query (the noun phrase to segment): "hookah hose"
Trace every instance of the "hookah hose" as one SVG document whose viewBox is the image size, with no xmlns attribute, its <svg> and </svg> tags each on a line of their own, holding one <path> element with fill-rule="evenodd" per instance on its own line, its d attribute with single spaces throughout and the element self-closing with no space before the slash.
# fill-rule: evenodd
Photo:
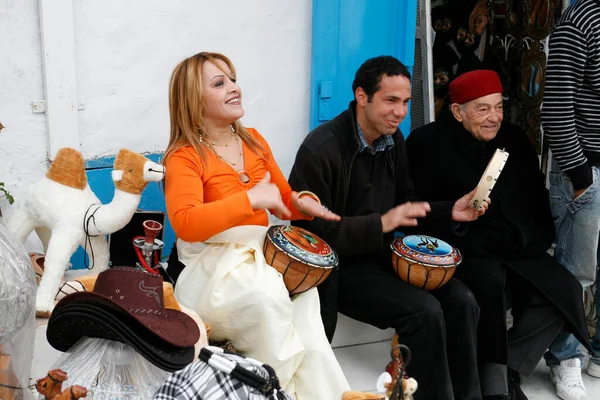
<svg viewBox="0 0 600 400">
<path fill-rule="evenodd" d="M 137 256 L 140 263 L 143 267 L 145 269 L 149 272 L 155 274 L 159 274 L 158 270 L 148 265 L 143 254 L 142 255 L 142 250 L 141 248 L 136 246 L 135 244 L 135 240 L 140 238 L 145 239 L 145 237 L 143 236 L 137 236 L 133 238 L 132 242 Z M 158 253 L 153 251 L 153 259 L 154 265 L 158 265 Z"/>
<path fill-rule="evenodd" d="M 390 397 L 390 400 L 400 400 L 404 398 L 404 391 L 402 386 L 402 382 L 404 374 L 404 371 L 409 363 L 411 358 L 411 353 L 409 348 L 404 345 L 400 344 L 393 347 L 391 354 L 393 359 L 399 358 L 397 361 L 403 361 L 398 363 L 398 377 Z M 399 354 L 398 356 L 394 354 L 394 350 L 399 349 Z"/>
</svg>

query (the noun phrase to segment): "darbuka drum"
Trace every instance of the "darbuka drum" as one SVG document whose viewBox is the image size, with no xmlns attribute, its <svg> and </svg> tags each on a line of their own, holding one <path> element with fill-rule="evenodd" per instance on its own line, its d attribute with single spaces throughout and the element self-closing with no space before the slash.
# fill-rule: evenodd
<svg viewBox="0 0 600 400">
<path fill-rule="evenodd" d="M 428 291 L 439 288 L 449 281 L 455 271 L 456 266 L 462 261 L 462 257 L 459 251 L 443 241 L 426 235 L 410 235 L 396 238 L 392 243 L 391 247 L 393 251 L 392 256 L 393 268 L 397 275 L 404 281 L 412 285 Z"/>
<path fill-rule="evenodd" d="M 324 241 L 317 236 L 299 227 L 277 225 L 269 228 L 263 247 L 263 250 L 267 263 L 279 271 L 283 276 L 284 281 L 290 295 L 299 294 L 316 286 L 325 280 L 333 268 L 338 266 L 338 257 L 334 250 Z"/>
</svg>

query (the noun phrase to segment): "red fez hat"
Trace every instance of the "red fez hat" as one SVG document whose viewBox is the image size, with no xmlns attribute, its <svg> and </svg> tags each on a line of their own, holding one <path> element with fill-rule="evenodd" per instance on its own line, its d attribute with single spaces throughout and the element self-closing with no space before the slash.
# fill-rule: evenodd
<svg viewBox="0 0 600 400">
<path fill-rule="evenodd" d="M 492 94 L 503 92 L 503 87 L 499 76 L 495 71 L 489 70 L 475 70 L 462 74 L 453 80 L 449 87 L 451 102 L 454 103 L 463 104 L 475 99 Z"/>
</svg>

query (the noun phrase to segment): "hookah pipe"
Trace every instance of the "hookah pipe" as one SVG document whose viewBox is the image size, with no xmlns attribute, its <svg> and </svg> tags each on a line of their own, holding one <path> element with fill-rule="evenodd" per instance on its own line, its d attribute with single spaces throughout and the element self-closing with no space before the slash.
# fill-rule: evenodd
<svg viewBox="0 0 600 400">
<path fill-rule="evenodd" d="M 388 365 L 385 372 L 381 374 L 377 382 L 377 390 L 380 392 L 385 392 L 391 389 L 390 397 L 385 397 L 386 400 L 402 400 L 404 397 L 404 391 L 402 383 L 403 379 L 407 378 L 405 373 L 406 367 L 409 363 L 411 359 L 411 353 L 409 348 L 405 345 L 401 344 L 397 344 L 392 347 L 391 354 L 392 361 Z M 391 383 L 394 387 L 390 387 Z"/>
<path fill-rule="evenodd" d="M 390 396 L 390 400 L 400 400 L 404 398 L 404 392 L 402 384 L 406 368 L 410 361 L 411 357 L 411 353 L 409 348 L 404 345 L 400 344 L 393 347 L 391 354 L 393 360 L 397 362 L 398 366 L 396 372 L 398 375 L 394 387 Z M 397 352 L 394 350 L 398 350 Z"/>
<path fill-rule="evenodd" d="M 145 236 L 137 236 L 133 238 L 133 243 L 140 265 L 149 272 L 154 274 L 158 274 L 158 252 L 154 250 L 160 250 L 165 244 L 160 240 L 156 239 L 157 236 L 163 228 L 162 224 L 153 220 L 147 220 L 143 222 L 144 232 Z"/>
</svg>

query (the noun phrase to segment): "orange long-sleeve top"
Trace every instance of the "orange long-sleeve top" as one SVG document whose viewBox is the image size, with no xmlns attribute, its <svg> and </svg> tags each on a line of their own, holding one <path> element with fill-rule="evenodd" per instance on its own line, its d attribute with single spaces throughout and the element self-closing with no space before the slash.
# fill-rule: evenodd
<svg viewBox="0 0 600 400">
<path fill-rule="evenodd" d="M 246 192 L 253 187 L 265 176 L 266 172 L 270 172 L 271 180 L 279 189 L 283 201 L 292 213 L 291 219 L 310 219 L 295 208 L 291 202 L 292 190 L 277 164 L 266 141 L 255 129 L 245 128 L 261 144 L 263 151 L 261 155 L 255 153 L 242 141 L 243 149 L 244 169 L 250 179 L 246 184 L 241 181 L 237 171 L 211 151 L 206 151 L 207 158 L 204 162 L 192 146 L 184 146 L 173 153 L 165 162 L 166 171 L 165 182 L 165 198 L 168 217 L 177 237 L 188 242 L 196 242 L 203 241 L 229 228 L 245 225 L 257 225 L 268 226 L 268 216 L 266 210 L 253 210 Z"/>
</svg>

